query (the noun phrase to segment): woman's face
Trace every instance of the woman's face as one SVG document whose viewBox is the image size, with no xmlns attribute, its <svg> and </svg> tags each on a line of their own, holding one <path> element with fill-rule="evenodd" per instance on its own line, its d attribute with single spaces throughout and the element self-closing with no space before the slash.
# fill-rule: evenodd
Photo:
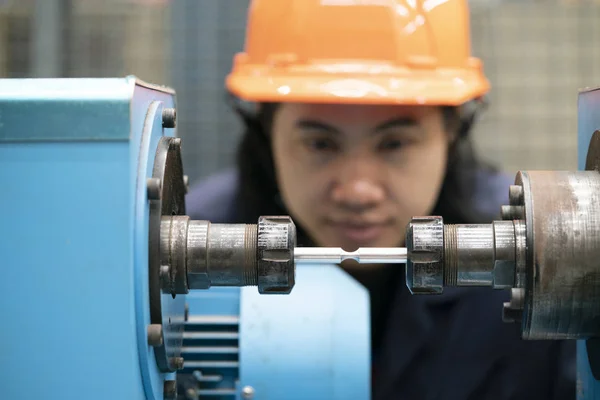
<svg viewBox="0 0 600 400">
<path fill-rule="evenodd" d="M 412 216 L 429 215 L 435 204 L 445 175 L 447 152 L 451 137 L 444 129 L 443 117 L 440 107 L 414 106 L 390 106 L 283 103 L 274 115 L 272 134 L 274 158 L 278 183 L 283 200 L 292 217 L 319 246 L 341 247 L 350 252 L 359 247 L 394 247 L 404 243 L 406 226 Z"/>
</svg>

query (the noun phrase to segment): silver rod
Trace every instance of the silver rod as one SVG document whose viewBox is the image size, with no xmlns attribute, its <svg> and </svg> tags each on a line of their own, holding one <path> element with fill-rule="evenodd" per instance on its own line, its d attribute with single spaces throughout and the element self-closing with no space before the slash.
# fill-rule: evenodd
<svg viewBox="0 0 600 400">
<path fill-rule="evenodd" d="M 294 250 L 294 256 L 296 264 L 340 263 L 349 259 L 353 259 L 359 263 L 370 264 L 385 264 L 406 263 L 407 257 L 407 250 L 403 247 L 381 248 L 376 247 L 360 248 L 353 252 L 349 252 L 345 251 L 341 248 L 329 247 L 296 247 Z"/>
</svg>

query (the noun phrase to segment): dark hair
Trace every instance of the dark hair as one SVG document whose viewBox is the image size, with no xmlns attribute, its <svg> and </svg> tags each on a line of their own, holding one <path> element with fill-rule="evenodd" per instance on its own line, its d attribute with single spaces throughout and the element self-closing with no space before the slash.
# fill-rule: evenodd
<svg viewBox="0 0 600 400">
<path fill-rule="evenodd" d="M 264 102 L 257 113 L 253 115 L 237 109 L 245 125 L 245 130 L 237 155 L 237 163 L 240 181 L 240 216 L 245 223 L 255 223 L 260 215 L 290 215 L 280 197 L 272 155 L 271 141 L 269 137 L 277 104 Z M 475 206 L 474 190 L 475 186 L 475 172 L 483 170 L 494 171 L 493 167 L 480 161 L 475 154 L 469 132 L 474 117 L 461 118 L 457 107 L 444 107 L 443 112 L 446 129 L 450 132 L 458 132 L 457 138 L 450 147 L 446 174 L 437 203 L 431 215 L 442 216 L 447 223 L 480 223 L 489 222 L 491 216 L 480 214 Z M 307 245 L 308 239 L 300 227 L 298 227 L 298 244 Z"/>
</svg>

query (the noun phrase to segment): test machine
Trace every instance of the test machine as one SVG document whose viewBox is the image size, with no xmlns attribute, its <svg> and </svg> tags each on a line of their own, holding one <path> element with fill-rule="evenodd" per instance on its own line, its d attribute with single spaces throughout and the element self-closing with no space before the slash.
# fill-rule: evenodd
<svg viewBox="0 0 600 400">
<path fill-rule="evenodd" d="M 446 225 L 440 217 L 415 217 L 407 228 L 407 249 L 362 249 L 350 254 L 337 249 L 296 248 L 294 222 L 287 216 L 263 216 L 254 225 L 222 224 L 191 220 L 185 213 L 186 180 L 181 157 L 181 140 L 177 137 L 175 92 L 128 77 L 120 79 L 0 79 L 0 250 L 3 255 L 0 306 L 2 324 L 0 398 L 5 399 L 192 399 L 369 399 L 370 370 L 369 303 L 367 291 L 334 265 L 347 257 L 366 262 L 406 262 L 407 283 L 414 294 L 440 294 L 446 286 L 490 286 L 513 293 L 503 312 L 506 322 L 520 323 L 524 339 L 578 339 L 578 398 L 600 399 L 600 347 L 594 338 L 600 333 L 600 90 L 583 90 L 579 95 L 579 172 L 536 171 L 520 172 L 509 189 L 511 203 L 502 208 L 502 220 L 483 225 Z"/>
</svg>

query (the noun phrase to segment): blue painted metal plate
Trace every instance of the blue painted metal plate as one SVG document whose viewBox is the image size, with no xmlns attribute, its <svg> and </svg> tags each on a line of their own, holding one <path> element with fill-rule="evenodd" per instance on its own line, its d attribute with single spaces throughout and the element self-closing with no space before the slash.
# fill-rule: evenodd
<svg viewBox="0 0 600 400">
<path fill-rule="evenodd" d="M 600 130 L 600 88 L 591 88 L 580 91 L 578 99 L 578 170 L 585 170 L 586 158 L 590 141 L 593 134 L 596 130 Z M 589 365 L 585 341 L 579 341 L 577 344 L 577 396 L 578 400 L 596 400 L 600 399 L 600 382 L 595 379 L 592 374 Z"/>
<path fill-rule="evenodd" d="M 167 107 L 174 107 L 173 95 L 165 90 L 158 90 L 132 78 L 121 79 L 23 80 L 0 81 L 0 182 L 4 195 L 0 197 L 0 252 L 3 256 L 0 285 L 0 319 L 11 322 L 3 326 L 0 344 L 0 361 L 7 371 L 0 380 L 0 399 L 37 398 L 91 400 L 124 399 L 135 400 L 162 399 L 162 380 L 173 376 L 158 373 L 152 353 L 146 342 L 146 327 L 150 322 L 148 287 L 148 215 L 145 179 L 151 172 L 156 143 L 161 135 L 174 135 L 174 130 L 153 129 L 150 139 L 143 146 L 141 137 L 149 104 L 157 100 Z M 18 105 L 23 113 L 7 117 L 5 104 Z M 87 99 L 95 107 L 81 107 Z M 106 110 L 120 111 L 116 115 Z"/>
<path fill-rule="evenodd" d="M 230 400 L 234 398 L 236 391 L 236 384 L 239 378 L 239 348 L 244 345 L 243 340 L 239 335 L 240 297 L 240 288 L 234 287 L 211 287 L 210 289 L 192 291 L 187 296 L 189 307 L 189 319 L 186 325 L 183 354 L 185 361 L 185 369 L 178 374 L 179 389 L 182 394 L 190 390 L 194 391 L 200 399 L 209 398 L 213 400 Z"/>
<path fill-rule="evenodd" d="M 147 84 L 131 76 L 126 78 L 28 79 L 0 79 L 0 142 L 63 141 L 102 141 L 129 140 L 132 133 L 130 123 L 130 106 L 136 87 L 149 87 L 155 92 L 161 92 L 170 96 L 174 95 L 171 89 Z M 64 129 L 56 129 L 59 125 Z"/>
<path fill-rule="evenodd" d="M 295 287 L 290 295 L 260 295 L 254 287 L 242 288 L 240 323 L 240 359 L 241 365 L 238 395 L 245 386 L 251 386 L 255 392 L 255 399 L 268 400 L 292 400 L 321 399 L 338 400 L 370 398 L 370 303 L 368 291 L 340 268 L 334 265 L 314 265 L 298 267 Z"/>
<path fill-rule="evenodd" d="M 132 176 L 136 193 L 134 238 L 136 250 L 134 260 L 136 317 L 137 345 L 140 358 L 140 369 L 143 389 L 148 400 L 161 400 L 163 396 L 163 381 L 168 378 L 173 380 L 173 374 L 164 374 L 160 372 L 155 361 L 153 349 L 147 342 L 147 327 L 151 322 L 150 314 L 148 262 L 149 214 L 150 209 L 147 194 L 146 178 L 151 177 L 158 143 L 162 136 L 175 136 L 176 129 L 162 129 L 162 109 L 175 106 L 174 98 L 166 93 L 155 92 L 151 87 L 136 85 L 133 97 L 134 101 L 131 107 L 132 119 L 132 143 L 137 144 L 132 147 L 132 160 L 136 161 L 135 176 Z M 173 319 L 182 317 L 185 304 L 185 296 L 177 296 L 174 300 L 169 294 L 162 295 L 163 319 L 168 321 L 171 315 Z"/>
</svg>

